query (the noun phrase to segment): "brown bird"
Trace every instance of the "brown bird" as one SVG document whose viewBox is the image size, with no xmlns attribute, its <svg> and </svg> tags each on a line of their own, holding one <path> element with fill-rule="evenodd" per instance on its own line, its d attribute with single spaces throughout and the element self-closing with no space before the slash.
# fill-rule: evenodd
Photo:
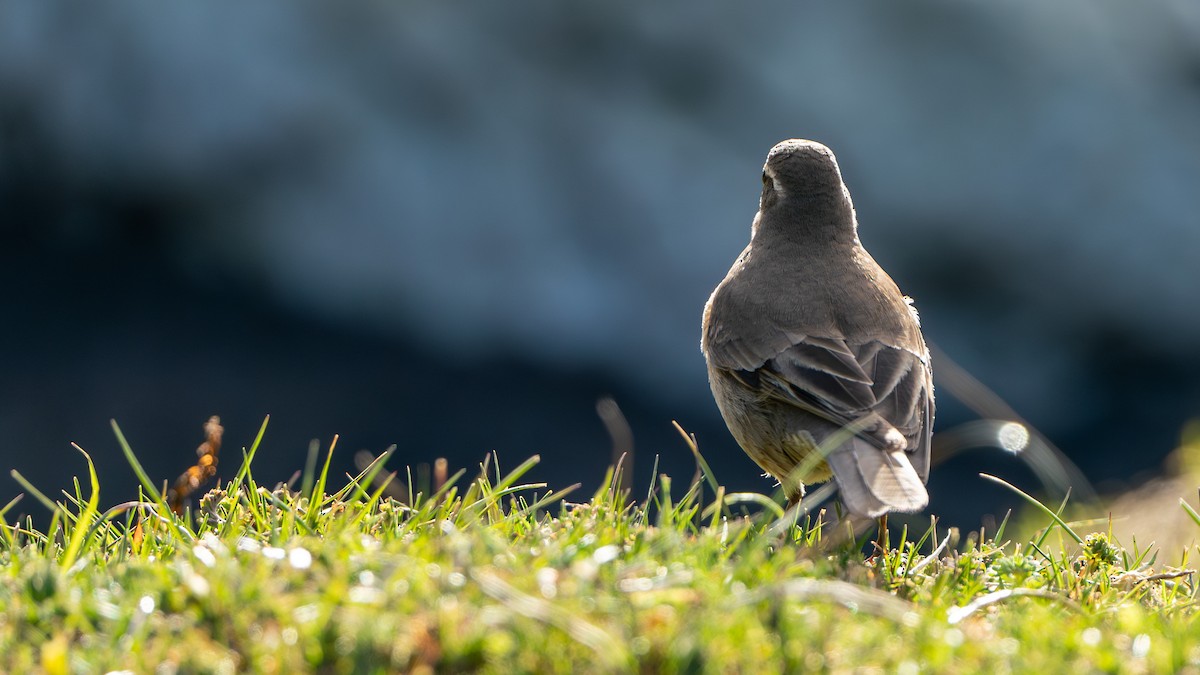
<svg viewBox="0 0 1200 675">
<path fill-rule="evenodd" d="M 751 240 L 705 305 L 701 344 L 714 397 L 733 436 L 749 457 L 781 483 L 792 506 L 804 495 L 804 484 L 834 479 L 849 512 L 877 518 L 889 512 L 918 512 L 928 504 L 927 481 L 934 410 L 932 372 L 916 309 L 858 241 L 856 214 L 833 153 L 819 142 L 792 139 L 777 144 L 766 157 L 760 206 L 751 228 Z"/>
</svg>

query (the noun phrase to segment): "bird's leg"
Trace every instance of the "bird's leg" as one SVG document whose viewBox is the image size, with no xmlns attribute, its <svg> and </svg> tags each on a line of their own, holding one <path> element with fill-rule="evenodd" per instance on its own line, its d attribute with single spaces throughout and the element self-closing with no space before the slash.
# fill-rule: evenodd
<svg viewBox="0 0 1200 675">
<path fill-rule="evenodd" d="M 784 511 L 789 511 L 795 507 L 799 504 L 803 497 L 803 492 L 799 492 L 789 497 Z"/>
<path fill-rule="evenodd" d="M 878 554 L 882 554 L 889 550 L 890 541 L 887 526 L 887 512 L 878 517 L 878 527 L 876 540 L 874 544 Z"/>
<path fill-rule="evenodd" d="M 772 528 L 780 538 L 783 543 L 790 539 L 792 527 L 795 525 L 797 518 L 796 508 L 803 496 L 803 492 L 788 496 L 786 505 L 784 511 L 784 517 L 780 519 Z"/>
</svg>

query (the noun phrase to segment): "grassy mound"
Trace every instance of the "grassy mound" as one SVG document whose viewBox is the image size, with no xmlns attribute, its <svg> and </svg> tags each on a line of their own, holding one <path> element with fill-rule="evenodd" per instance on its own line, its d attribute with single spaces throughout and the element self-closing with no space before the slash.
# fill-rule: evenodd
<svg viewBox="0 0 1200 675">
<path fill-rule="evenodd" d="M 1160 565 L 1149 551 L 1124 550 L 1105 532 L 1081 537 L 1053 511 L 1038 504 L 1048 527 L 1023 541 L 1008 541 L 1002 531 L 959 541 L 934 526 L 864 560 L 860 540 L 814 517 L 794 517 L 763 495 L 726 494 L 707 471 L 684 492 L 662 476 L 646 499 L 633 503 L 613 474 L 590 500 L 573 503 L 542 485 L 521 482 L 536 458 L 506 473 L 486 462 L 473 479 L 462 471 L 437 488 L 386 498 L 385 455 L 338 491 L 330 491 L 326 468 L 306 471 L 299 486 L 268 489 L 255 483 L 250 469 L 261 431 L 233 480 L 203 496 L 194 510 L 179 516 L 143 473 L 144 498 L 101 511 L 96 480 L 56 504 L 26 485 L 55 515 L 44 533 L 27 522 L 0 526 L 0 670 L 7 672 L 265 672 L 379 673 L 398 672 L 778 672 L 810 670 L 912 672 L 1188 672 L 1200 665 L 1200 623 L 1195 621 L 1196 589 L 1185 558 L 1175 567 Z"/>
</svg>

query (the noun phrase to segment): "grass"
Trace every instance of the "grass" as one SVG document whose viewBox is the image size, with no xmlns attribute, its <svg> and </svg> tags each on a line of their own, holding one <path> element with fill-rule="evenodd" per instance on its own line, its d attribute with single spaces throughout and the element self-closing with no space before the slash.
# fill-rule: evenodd
<svg viewBox="0 0 1200 675">
<path fill-rule="evenodd" d="M 613 471 L 590 499 L 522 481 L 536 457 L 507 472 L 486 461 L 472 478 L 461 471 L 437 489 L 408 486 L 403 500 L 385 496 L 384 456 L 335 492 L 315 457 L 297 489 L 259 486 L 250 471 L 261 430 L 233 480 L 201 497 L 195 511 L 176 516 L 129 451 L 130 464 L 143 480 L 144 497 L 101 511 L 98 482 L 85 453 L 89 479 L 54 502 L 28 484 L 25 489 L 54 513 L 47 531 L 5 520 L 13 504 L 0 510 L 0 672 L 369 673 L 416 672 L 778 672 L 806 670 L 904 672 L 1200 672 L 1200 622 L 1195 621 L 1197 590 L 1186 557 L 1165 565 L 1152 549 L 1124 548 L 1106 532 L 1082 534 L 1056 510 L 1031 499 L 1041 529 L 1017 540 L 1006 539 L 1006 528 L 956 541 L 953 531 L 900 532 L 892 546 L 864 561 L 859 540 L 815 517 L 789 520 L 768 496 L 725 493 L 697 453 L 698 479 L 682 487 L 663 475 L 637 504 L 620 488 L 620 471 Z"/>
</svg>

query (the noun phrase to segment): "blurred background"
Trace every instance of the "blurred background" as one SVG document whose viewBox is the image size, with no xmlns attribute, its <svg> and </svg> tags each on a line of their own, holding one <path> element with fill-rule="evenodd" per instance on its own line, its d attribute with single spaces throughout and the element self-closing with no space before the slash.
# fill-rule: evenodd
<svg viewBox="0 0 1200 675">
<path fill-rule="evenodd" d="M 1190 0 L 961 2 L 767 3 L 748 13 L 717 2 L 465 2 L 93 3 L 14 0 L 0 11 L 0 468 L 15 468 L 51 495 L 87 470 L 71 441 L 90 451 L 101 473 L 102 506 L 133 498 L 136 484 L 108 425 L 115 417 L 152 477 L 171 481 L 193 461 L 207 416 L 219 413 L 227 430 L 219 475 L 230 477 L 266 414 L 272 417 L 254 472 L 262 484 L 285 480 L 303 466 L 310 440 L 341 435 L 334 467 L 349 472 L 354 452 L 399 446 L 392 469 L 447 457 L 452 468 L 474 466 L 490 451 L 510 468 L 536 452 L 544 460 L 531 476 L 555 486 L 598 486 L 614 446 L 595 404 L 611 395 L 633 432 L 635 486 L 648 484 L 654 463 L 686 484 L 694 461 L 671 421 L 696 434 L 702 451 L 729 490 L 771 490 L 727 433 L 710 396 L 698 344 L 701 307 L 748 239 L 765 153 L 788 136 L 818 139 L 835 150 L 857 207 L 864 244 L 920 307 L 927 338 L 983 388 L 936 361 L 942 462 L 932 471 L 930 511 L 970 529 L 1016 503 L 1012 494 L 976 476 L 987 471 L 1043 495 L 1042 476 L 986 434 L 958 433 L 1000 399 L 1063 452 L 1101 492 L 1122 491 L 1160 472 L 1200 401 L 1200 7 Z M 22 490 L 4 473 L 0 505 Z"/>
</svg>

